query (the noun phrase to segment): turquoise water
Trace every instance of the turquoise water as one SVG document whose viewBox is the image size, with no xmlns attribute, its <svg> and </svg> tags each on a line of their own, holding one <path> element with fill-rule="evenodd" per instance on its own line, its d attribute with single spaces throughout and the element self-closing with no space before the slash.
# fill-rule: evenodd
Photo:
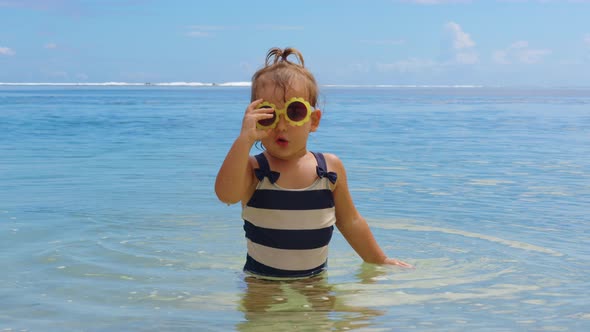
<svg viewBox="0 0 590 332">
<path fill-rule="evenodd" d="M 249 88 L 232 87 L 174 88 L 150 87 L 6 87 L 0 87 L 0 257 L 3 270 L 0 274 L 0 330 L 30 331 L 103 330 L 160 331 L 164 330 L 239 331 L 405 330 L 578 331 L 590 329 L 590 89 L 404 88 L 323 88 L 321 106 L 324 111 L 321 127 L 310 139 L 310 150 L 337 153 L 346 165 L 352 196 L 385 252 L 416 265 L 414 270 L 363 264 L 338 232 L 331 246 L 328 275 L 323 279 L 286 283 L 247 282 L 241 270 L 246 253 L 239 206 L 226 206 L 216 200 L 212 187 L 219 166 L 241 126 L 241 118 L 249 97 Z"/>
</svg>

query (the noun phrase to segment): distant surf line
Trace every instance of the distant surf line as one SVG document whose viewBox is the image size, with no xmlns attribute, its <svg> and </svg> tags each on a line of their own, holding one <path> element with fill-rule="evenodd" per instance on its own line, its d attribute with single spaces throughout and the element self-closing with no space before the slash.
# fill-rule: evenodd
<svg viewBox="0 0 590 332">
<path fill-rule="evenodd" d="M 201 87 L 250 87 L 252 82 L 242 82 L 238 81 L 234 82 L 210 83 L 206 82 L 147 82 L 143 83 L 121 82 L 111 81 L 113 82 L 0 82 L 0 86 L 165 86 L 173 87 L 178 86 Z M 380 84 L 323 84 L 322 87 L 335 88 L 483 88 L 486 86 L 480 85 L 402 85 Z"/>
</svg>

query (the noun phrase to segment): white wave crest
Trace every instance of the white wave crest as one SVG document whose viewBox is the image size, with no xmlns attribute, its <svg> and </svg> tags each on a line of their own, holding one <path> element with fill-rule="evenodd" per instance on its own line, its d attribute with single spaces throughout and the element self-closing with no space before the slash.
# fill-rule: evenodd
<svg viewBox="0 0 590 332">
<path fill-rule="evenodd" d="M 143 83 L 119 82 L 92 82 L 88 83 L 84 82 L 67 82 L 63 83 L 49 82 L 40 82 L 42 83 L 34 82 L 0 82 L 0 86 L 151 86 L 174 87 L 181 87 L 185 86 L 190 87 L 209 87 L 213 86 L 234 87 L 247 87 L 251 86 L 251 82 L 230 82 L 218 83 L 196 82 L 159 82 L 153 83 L 149 82 Z"/>
</svg>

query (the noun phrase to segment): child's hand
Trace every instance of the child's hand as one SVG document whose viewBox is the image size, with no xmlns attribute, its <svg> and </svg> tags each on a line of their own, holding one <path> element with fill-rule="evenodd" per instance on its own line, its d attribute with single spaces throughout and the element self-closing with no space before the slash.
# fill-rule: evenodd
<svg viewBox="0 0 590 332">
<path fill-rule="evenodd" d="M 262 99 L 259 99 L 252 102 L 246 109 L 242 125 L 241 136 L 245 137 L 252 142 L 260 140 L 268 136 L 270 129 L 266 130 L 257 129 L 256 125 L 258 121 L 272 118 L 274 109 L 268 108 L 256 108 L 262 101 Z"/>
<path fill-rule="evenodd" d="M 395 265 L 406 268 L 415 268 L 410 264 L 406 263 L 402 261 L 391 258 L 386 258 L 383 264 Z"/>
</svg>

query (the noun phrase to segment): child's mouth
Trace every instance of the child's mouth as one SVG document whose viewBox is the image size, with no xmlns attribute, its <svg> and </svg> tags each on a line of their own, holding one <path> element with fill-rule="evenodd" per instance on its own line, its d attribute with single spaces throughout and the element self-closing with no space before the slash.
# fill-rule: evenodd
<svg viewBox="0 0 590 332">
<path fill-rule="evenodd" d="M 288 144 L 288 140 L 284 138 L 280 137 L 276 139 L 276 141 L 277 145 L 282 146 L 287 146 Z"/>
</svg>

